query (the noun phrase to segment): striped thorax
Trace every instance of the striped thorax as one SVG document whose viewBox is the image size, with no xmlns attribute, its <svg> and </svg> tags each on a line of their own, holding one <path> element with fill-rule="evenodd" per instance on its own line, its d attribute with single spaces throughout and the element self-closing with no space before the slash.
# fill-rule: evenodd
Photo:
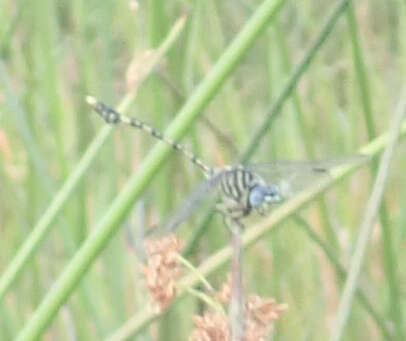
<svg viewBox="0 0 406 341">
<path fill-rule="evenodd" d="M 237 166 L 235 167 L 226 167 L 221 177 L 220 184 L 222 202 L 218 204 L 218 209 L 225 212 L 230 216 L 237 219 L 247 216 L 254 210 L 263 215 L 264 209 L 270 204 L 278 203 L 282 200 L 279 189 L 276 185 L 267 184 L 264 179 L 254 172 L 245 168 L 242 166 Z"/>
</svg>

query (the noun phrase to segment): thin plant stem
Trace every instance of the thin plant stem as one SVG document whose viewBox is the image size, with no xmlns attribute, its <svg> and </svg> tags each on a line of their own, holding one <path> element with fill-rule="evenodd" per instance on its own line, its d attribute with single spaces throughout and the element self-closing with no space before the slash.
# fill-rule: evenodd
<svg viewBox="0 0 406 341">
<path fill-rule="evenodd" d="M 275 99 L 267 113 L 264 120 L 257 130 L 254 132 L 253 137 L 243 153 L 240 160 L 243 162 L 247 161 L 251 156 L 267 132 L 274 120 L 279 115 L 284 104 L 296 87 L 299 80 L 304 73 L 309 67 L 315 56 L 321 48 L 348 4 L 349 0 L 339 0 L 336 4 L 331 13 L 327 18 L 320 32 L 304 57 L 301 61 L 295 68 L 282 90 Z"/>
<path fill-rule="evenodd" d="M 23 245 L 17 250 L 16 254 L 5 269 L 0 278 L 0 302 L 7 291 L 14 282 L 48 233 L 52 227 L 56 219 L 76 190 L 96 158 L 98 153 L 111 134 L 112 130 L 111 126 L 105 126 L 99 133 L 86 150 L 78 163 L 58 192 L 54 196 L 54 198 L 33 228 L 31 233 L 25 240 Z M 164 53 L 172 46 L 181 31 L 179 24 L 175 24 L 174 30 L 169 33 L 167 39 L 162 43 L 165 48 L 160 48 L 158 55 L 162 57 Z M 119 112 L 126 113 L 135 98 L 135 93 L 128 93 L 123 99 L 118 107 Z M 155 58 L 155 64 L 151 64 L 150 73 L 160 58 Z"/>
<path fill-rule="evenodd" d="M 344 282 L 347 277 L 347 272 L 344 267 L 340 262 L 337 256 L 335 251 L 314 232 L 309 225 L 304 219 L 299 216 L 295 216 L 294 219 L 298 226 L 307 234 L 309 238 L 319 246 L 330 262 L 333 266 L 340 281 Z M 357 287 L 356 296 L 359 302 L 375 321 L 379 327 L 381 332 L 385 339 L 389 341 L 393 340 L 393 336 L 389 329 L 388 322 L 384 319 L 382 315 L 378 314 L 375 308 L 361 289 Z"/>
<path fill-rule="evenodd" d="M 382 198 L 382 202 L 379 211 L 379 218 L 382 231 L 383 241 L 383 254 L 386 276 L 389 288 L 391 310 L 390 311 L 395 328 L 397 341 L 401 341 L 406 339 L 405 324 L 403 320 L 403 314 L 396 271 L 396 265 L 397 263 L 393 246 L 390 223 L 385 198 Z M 354 65 L 360 89 L 360 95 L 367 131 L 369 141 L 373 139 L 376 135 L 376 131 L 372 107 L 369 85 L 367 74 L 361 47 L 361 43 L 359 38 L 357 21 L 352 3 L 350 2 L 346 12 L 350 35 L 352 44 Z M 377 160 L 372 160 L 371 167 L 372 174 L 376 177 L 378 169 L 378 164 Z"/>
<path fill-rule="evenodd" d="M 300 98 L 295 87 L 292 91 L 292 102 L 298 123 L 303 143 L 307 156 L 313 158 L 315 157 L 314 148 L 312 141 L 312 136 L 311 132 L 308 128 L 307 123 L 304 117 L 303 111 L 301 107 Z M 326 236 L 330 244 L 334 246 L 334 248 L 339 249 L 339 244 L 338 239 L 329 219 L 325 198 L 321 197 L 318 203 L 319 214 L 323 221 L 322 225 Z M 284 35 L 281 29 L 278 21 L 275 26 L 279 50 L 281 54 L 284 68 L 286 72 L 291 72 L 291 65 Z"/>
<path fill-rule="evenodd" d="M 243 341 L 245 330 L 245 303 L 243 288 L 243 257 L 242 234 L 243 229 L 241 223 L 233 219 L 227 219 L 226 217 L 228 226 L 231 236 L 232 258 L 232 264 L 231 269 L 232 273 L 231 296 L 229 312 L 229 316 L 232 340 L 235 341 Z"/>
<path fill-rule="evenodd" d="M 403 91 L 400 103 L 395 113 L 395 116 L 392 122 L 390 133 L 387 146 L 381 160 L 372 193 L 368 202 L 363 220 L 361 226 L 359 235 L 355 246 L 355 250 L 350 263 L 351 264 L 348 275 L 340 301 L 339 307 L 337 313 L 333 331 L 330 338 L 331 341 L 341 341 L 351 310 L 355 293 L 358 285 L 358 281 L 361 271 L 369 239 L 373 229 L 373 224 L 382 199 L 390 167 L 390 162 L 392 158 L 394 148 L 401 132 L 401 123 L 406 111 L 406 93 Z"/>
<path fill-rule="evenodd" d="M 179 262 L 192 272 L 199 278 L 201 282 L 206 288 L 210 293 L 214 293 L 214 290 L 210 283 L 207 280 L 190 262 L 185 258 L 179 255 L 177 258 Z"/>
<path fill-rule="evenodd" d="M 207 295 L 199 291 L 192 288 L 193 287 L 189 287 L 184 289 L 192 295 L 198 298 L 211 307 L 216 311 L 221 313 L 222 315 L 226 316 L 226 315 L 225 311 L 220 303 L 216 301 Z"/>
</svg>

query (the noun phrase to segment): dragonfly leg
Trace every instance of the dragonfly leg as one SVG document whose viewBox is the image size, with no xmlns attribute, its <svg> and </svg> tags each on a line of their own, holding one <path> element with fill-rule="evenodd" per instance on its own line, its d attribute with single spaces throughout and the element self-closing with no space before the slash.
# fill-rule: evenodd
<svg viewBox="0 0 406 341">
<path fill-rule="evenodd" d="M 222 200 L 222 201 L 216 204 L 216 210 L 225 215 L 237 220 L 247 215 L 247 212 L 246 207 L 239 203 L 237 203 L 233 201 Z"/>
</svg>

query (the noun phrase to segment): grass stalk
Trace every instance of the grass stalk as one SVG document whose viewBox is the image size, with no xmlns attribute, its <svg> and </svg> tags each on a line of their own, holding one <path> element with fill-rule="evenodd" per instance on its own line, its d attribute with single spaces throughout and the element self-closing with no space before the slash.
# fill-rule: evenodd
<svg viewBox="0 0 406 341">
<path fill-rule="evenodd" d="M 397 262 L 394 251 L 390 224 L 387 209 L 387 203 L 383 197 L 379 213 L 379 218 L 382 231 L 383 241 L 383 254 L 386 277 L 388 280 L 390 303 L 391 307 L 390 312 L 396 331 L 396 337 L 398 341 L 406 340 L 406 333 L 403 319 L 403 315 L 396 271 L 396 266 Z M 357 22 L 354 11 L 351 1 L 346 12 L 350 35 L 352 44 L 354 65 L 360 89 L 360 97 L 368 136 L 368 140 L 372 140 L 376 135 L 376 130 L 373 115 L 369 85 L 367 74 L 359 38 Z M 371 164 L 371 170 L 374 177 L 377 177 L 378 165 L 377 160 L 373 160 Z"/>
<path fill-rule="evenodd" d="M 29 124 L 27 114 L 23 109 L 19 101 L 16 97 L 12 88 L 8 71 L 5 64 L 0 59 L 0 83 L 5 94 L 5 98 L 7 99 L 7 105 L 10 111 L 14 113 L 14 118 L 18 127 L 29 158 L 33 165 L 34 170 L 41 182 L 41 184 L 47 191 L 50 196 L 54 193 L 54 183 L 49 179 L 51 179 L 49 171 L 46 166 L 46 163 L 42 156 L 36 140 Z"/>
<path fill-rule="evenodd" d="M 391 127 L 388 138 L 388 142 L 381 160 L 373 190 L 369 199 L 356 244 L 353 256 L 350 263 L 351 264 L 340 302 L 333 331 L 330 338 L 331 341 L 341 341 L 351 310 L 355 294 L 369 239 L 373 229 L 373 224 L 382 199 L 388 175 L 394 148 L 401 132 L 401 123 L 403 118 L 406 113 L 406 95 L 402 92 L 400 104 L 396 111 Z"/>
<path fill-rule="evenodd" d="M 111 126 L 105 126 L 84 153 L 78 164 L 69 176 L 61 188 L 55 195 L 54 199 L 40 218 L 30 234 L 25 240 L 22 246 L 17 250 L 16 254 L 7 267 L 0 278 L 0 302 L 13 282 L 14 282 L 37 249 L 52 227 L 56 219 L 68 201 L 73 195 L 75 191 L 93 163 L 99 151 L 110 135 L 112 130 Z M 153 63 L 150 66 L 150 73 L 164 55 L 174 43 L 184 25 L 180 26 L 178 22 L 158 50 Z M 121 113 L 126 113 L 135 97 L 135 93 L 128 93 L 118 107 Z M 37 165 L 38 169 L 41 169 L 42 161 L 36 157 L 34 160 Z M 38 155 L 35 150 L 29 155 Z M 40 176 L 40 178 L 49 178 L 46 176 Z"/>
<path fill-rule="evenodd" d="M 340 262 L 337 256 L 335 251 L 314 232 L 308 224 L 302 217 L 296 216 L 294 219 L 297 224 L 307 235 L 315 244 L 317 244 L 333 266 L 336 273 L 341 282 L 344 282 L 347 277 L 347 272 L 344 267 Z M 377 312 L 375 308 L 361 289 L 357 288 L 356 292 L 356 296 L 362 306 L 371 316 L 371 317 L 379 327 L 379 329 L 385 339 L 389 341 L 393 340 L 393 337 L 388 325 L 388 321 L 386 321 L 382 315 Z"/>
<path fill-rule="evenodd" d="M 249 160 L 253 153 L 273 122 L 281 112 L 281 110 L 286 101 L 290 96 L 293 90 L 304 73 L 309 67 L 317 53 L 321 48 L 348 4 L 349 0 L 339 0 L 336 4 L 329 16 L 327 18 L 320 32 L 304 57 L 301 61 L 295 68 L 282 90 L 274 100 L 263 122 L 253 136 L 245 150 L 242 154 L 241 161 L 245 162 L 245 161 Z"/>
<path fill-rule="evenodd" d="M 311 158 L 315 158 L 314 148 L 312 141 L 312 135 L 310 130 L 308 129 L 306 120 L 305 120 L 298 93 L 295 86 L 292 91 L 292 102 L 296 118 L 300 131 L 307 156 Z M 329 219 L 325 200 L 322 196 L 318 203 L 319 214 L 323 221 L 322 225 L 324 229 L 324 232 L 330 244 L 334 246 L 335 249 L 339 249 L 339 244 L 338 239 Z M 286 44 L 285 38 L 281 30 L 279 22 L 275 26 L 277 38 L 278 40 L 279 50 L 282 56 L 282 61 L 285 72 L 291 72 L 291 64 Z"/>
</svg>

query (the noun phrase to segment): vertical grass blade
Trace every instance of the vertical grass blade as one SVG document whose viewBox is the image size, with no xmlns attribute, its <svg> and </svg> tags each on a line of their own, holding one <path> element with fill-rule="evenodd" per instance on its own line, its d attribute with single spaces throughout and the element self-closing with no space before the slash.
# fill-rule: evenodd
<svg viewBox="0 0 406 341">
<path fill-rule="evenodd" d="M 53 223 L 85 175 L 87 171 L 95 159 L 97 154 L 110 135 L 112 127 L 108 126 L 103 128 L 99 134 L 87 149 L 76 167 L 61 188 L 55 195 L 54 199 L 26 239 L 24 243 L 18 250 L 15 256 L 9 264 L 0 278 L 0 302 L 5 294 L 20 273 L 51 228 Z M 174 26 L 155 54 L 153 62 L 150 63 L 150 68 L 143 76 L 143 81 L 174 43 L 182 30 L 185 19 L 183 16 Z M 134 100 L 135 94 L 128 93 L 124 98 L 118 108 L 122 113 L 126 113 L 132 102 Z M 36 162 L 41 166 L 40 159 Z M 34 151 L 31 155 L 35 156 Z M 2 65 L 0 63 L 0 72 Z"/>
<path fill-rule="evenodd" d="M 394 148 L 401 132 L 401 123 L 406 111 L 406 94 L 404 91 L 399 105 L 396 111 L 395 116 L 392 122 L 388 144 L 382 157 L 379 167 L 373 190 L 367 205 L 365 213 L 361 226 L 359 235 L 351 262 L 349 273 L 347 278 L 341 298 L 336 318 L 336 322 L 330 340 L 333 341 L 339 341 L 341 340 L 350 314 L 355 293 L 357 289 L 358 281 L 365 255 L 369 239 L 373 228 L 373 224 L 382 199 L 388 175 Z"/>
<path fill-rule="evenodd" d="M 383 242 L 383 254 L 386 276 L 388 280 L 388 285 L 390 298 L 391 314 L 393 322 L 395 326 L 396 334 L 398 341 L 406 340 L 405 324 L 403 320 L 403 315 L 396 271 L 397 260 L 395 258 L 395 252 L 393 246 L 391 229 L 386 200 L 383 197 L 379 213 L 380 225 L 382 230 Z M 368 140 L 372 140 L 376 135 L 376 131 L 372 108 L 369 84 L 358 32 L 358 26 L 353 7 L 351 1 L 347 9 L 347 18 L 353 51 L 353 57 L 355 69 L 359 84 L 360 90 L 360 95 L 368 136 Z M 372 174 L 377 177 L 378 164 L 374 159 L 371 166 Z"/>
<path fill-rule="evenodd" d="M 297 224 L 308 236 L 313 242 L 321 248 L 324 254 L 329 260 L 333 266 L 336 273 L 340 281 L 344 282 L 347 276 L 347 272 L 344 266 L 340 262 L 333 249 L 317 235 L 308 224 L 305 220 L 298 216 L 294 218 L 294 219 Z M 357 288 L 356 295 L 360 303 L 364 308 L 371 316 L 379 327 L 379 328 L 386 340 L 391 341 L 393 340 L 392 334 L 389 329 L 387 321 L 383 315 L 379 314 L 368 298 L 361 289 Z"/>
<path fill-rule="evenodd" d="M 294 70 L 283 89 L 277 96 L 269 110 L 263 122 L 260 126 L 254 133 L 252 138 L 242 155 L 241 159 L 243 162 L 249 160 L 253 152 L 257 147 L 273 122 L 280 112 L 284 104 L 291 94 L 293 90 L 297 85 L 298 81 L 307 69 L 317 53 L 321 48 L 348 4 L 349 0 L 341 0 L 336 3 L 336 5 L 327 19 L 319 34 L 309 49 L 305 56 Z"/>
</svg>

